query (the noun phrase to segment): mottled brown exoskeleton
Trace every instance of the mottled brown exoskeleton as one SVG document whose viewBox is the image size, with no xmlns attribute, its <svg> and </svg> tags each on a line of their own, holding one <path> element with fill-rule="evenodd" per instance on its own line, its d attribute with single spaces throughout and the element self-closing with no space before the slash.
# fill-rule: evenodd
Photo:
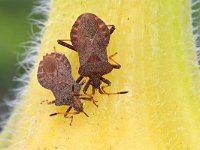
<svg viewBox="0 0 200 150">
<path fill-rule="evenodd" d="M 84 97 L 83 95 L 79 94 L 82 84 L 76 83 L 71 74 L 71 66 L 67 58 L 62 54 L 54 52 L 55 53 L 47 54 L 43 57 L 43 59 L 39 64 L 37 77 L 40 84 L 45 88 L 51 90 L 54 96 L 55 96 L 55 100 L 47 104 L 54 104 L 57 106 L 65 105 L 69 105 L 69 107 L 66 112 L 60 113 L 54 113 L 49 116 L 51 116 L 59 114 L 64 114 L 65 117 L 69 117 L 67 115 L 71 114 L 72 116 L 70 116 L 73 120 L 73 115 L 78 114 L 82 112 L 87 116 L 88 116 L 83 110 L 83 105 L 80 100 L 81 99 L 88 100 L 92 100 L 92 97 Z M 70 112 L 70 111 L 73 107 L 75 111 L 76 112 Z"/>
<path fill-rule="evenodd" d="M 80 83 L 84 76 L 85 77 L 89 77 L 89 79 L 85 86 L 83 90 L 84 93 L 87 94 L 86 92 L 91 84 L 92 86 L 92 94 L 96 93 L 95 92 L 95 89 L 98 89 L 100 94 L 108 94 L 106 95 L 115 94 L 124 94 L 128 91 L 113 93 L 108 93 L 103 89 L 106 87 L 111 85 L 110 81 L 102 77 L 103 75 L 107 74 L 113 70 L 114 69 L 120 69 L 121 65 L 120 65 L 111 58 L 118 53 L 116 53 L 108 58 L 113 61 L 115 64 L 110 64 L 108 61 L 107 51 L 106 48 L 108 44 L 110 39 L 110 35 L 114 32 L 116 26 L 112 25 L 107 25 L 99 18 L 95 15 L 90 13 L 85 13 L 81 15 L 80 15 L 75 22 L 72 27 L 70 35 L 72 45 L 69 44 L 63 41 L 67 41 L 65 40 L 59 40 L 57 41 L 59 44 L 78 52 L 80 64 L 79 72 L 80 76 L 75 82 Z M 100 86 L 102 82 L 106 83 L 107 85 L 108 86 L 104 86 L 100 87 Z M 112 26 L 109 30 L 108 26 Z"/>
</svg>

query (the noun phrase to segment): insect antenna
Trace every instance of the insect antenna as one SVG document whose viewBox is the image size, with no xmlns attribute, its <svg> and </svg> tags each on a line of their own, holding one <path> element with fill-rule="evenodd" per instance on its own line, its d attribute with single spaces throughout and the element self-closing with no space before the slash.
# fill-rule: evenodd
<svg viewBox="0 0 200 150">
<path fill-rule="evenodd" d="M 53 116 L 61 114 L 64 114 L 65 117 L 70 114 L 72 115 L 76 115 L 78 113 L 76 112 L 70 112 L 72 113 L 68 112 L 56 112 L 58 113 L 53 113 L 48 116 Z"/>
<path fill-rule="evenodd" d="M 88 117 L 89 117 L 87 113 L 82 110 L 83 113 Z"/>
<path fill-rule="evenodd" d="M 70 111 L 72 107 L 69 107 L 67 111 L 64 113 L 65 112 L 61 112 L 50 114 L 50 116 L 54 116 L 60 114 L 64 114 L 64 117 L 69 118 L 71 118 L 70 125 L 71 127 L 73 120 L 73 116 L 66 116 L 69 114 L 73 114 L 73 115 L 77 114 L 77 112 L 71 113 L 67 112 Z"/>
<path fill-rule="evenodd" d="M 77 105 L 81 108 L 82 107 L 80 103 L 77 98 L 77 96 L 75 96 L 74 89 L 74 84 L 72 87 L 72 94 L 75 101 Z M 82 112 L 88 117 L 89 117 L 86 112 L 83 111 L 83 107 L 82 109 L 81 113 Z"/>
</svg>

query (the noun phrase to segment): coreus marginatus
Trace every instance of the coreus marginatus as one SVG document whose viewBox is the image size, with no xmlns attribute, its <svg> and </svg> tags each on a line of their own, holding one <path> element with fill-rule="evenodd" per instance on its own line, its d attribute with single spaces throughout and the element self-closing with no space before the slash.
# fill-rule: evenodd
<svg viewBox="0 0 200 150">
<path fill-rule="evenodd" d="M 81 87 L 83 83 L 76 83 L 71 74 L 71 66 L 67 58 L 62 54 L 54 52 L 55 53 L 47 54 L 43 57 L 43 59 L 39 64 L 37 77 L 40 84 L 45 88 L 51 90 L 54 96 L 55 96 L 55 100 L 51 102 L 48 102 L 48 104 L 54 104 L 57 106 L 65 105 L 69 105 L 69 107 L 66 112 L 64 112 L 54 113 L 49 116 L 53 116 L 59 114 L 64 114 L 64 117 L 70 117 L 68 116 L 69 114 L 71 119 L 70 126 L 71 124 L 73 119 L 73 115 L 78 114 L 82 112 L 87 116 L 88 116 L 83 110 L 83 105 L 80 100 L 81 99 L 94 101 L 92 97 L 84 97 L 84 95 L 83 94 L 79 94 Z M 73 107 L 75 111 L 76 112 L 70 112 L 70 111 Z"/>
<path fill-rule="evenodd" d="M 81 15 L 80 15 L 75 22 L 72 27 L 70 35 L 71 39 L 72 45 L 69 44 L 63 41 L 68 41 L 66 40 L 57 40 L 58 44 L 62 45 L 71 49 L 77 52 L 78 52 L 80 64 L 79 72 L 80 76 L 76 81 L 79 84 L 84 77 L 89 77 L 88 81 L 84 87 L 83 92 L 88 95 L 86 92 L 91 84 L 92 86 L 92 94 L 96 93 L 95 92 L 95 89 L 98 89 L 100 94 L 108 94 L 106 95 L 115 94 L 124 94 L 128 92 L 126 91 L 114 93 L 109 93 L 104 90 L 104 88 L 110 86 L 111 82 L 107 79 L 103 78 L 102 76 L 109 73 L 110 72 L 114 69 L 120 69 L 121 65 L 114 61 L 112 57 L 118 53 L 116 53 L 108 58 L 116 64 L 110 64 L 108 61 L 107 51 L 106 48 L 108 44 L 110 39 L 110 35 L 114 32 L 116 26 L 112 25 L 107 25 L 99 18 L 95 15 L 90 13 L 85 13 Z M 100 87 L 100 86 L 102 82 L 106 83 L 107 85 L 108 86 L 104 86 Z M 112 26 L 109 30 L 108 26 Z"/>
</svg>

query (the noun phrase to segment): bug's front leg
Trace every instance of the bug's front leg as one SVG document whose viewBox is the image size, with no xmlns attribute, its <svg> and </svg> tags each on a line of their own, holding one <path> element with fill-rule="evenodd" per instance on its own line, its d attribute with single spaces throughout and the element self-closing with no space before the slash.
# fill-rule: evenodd
<svg viewBox="0 0 200 150">
<path fill-rule="evenodd" d="M 68 40 L 57 40 L 57 43 L 63 46 L 68 48 L 77 52 L 77 50 L 71 45 L 63 41 L 70 41 Z"/>
<path fill-rule="evenodd" d="M 61 112 L 50 114 L 50 116 L 54 116 L 59 114 L 63 114 L 65 118 L 71 118 L 70 125 L 71 127 L 73 119 L 73 116 L 74 115 L 78 113 L 78 112 L 69 113 L 71 112 L 69 111 L 73 108 L 72 107 L 71 105 L 66 111 L 67 112 Z M 72 116 L 68 116 L 66 115 L 71 114 Z"/>
<path fill-rule="evenodd" d="M 49 102 L 48 100 L 44 100 L 43 102 L 42 100 L 40 104 L 44 104 L 42 103 L 47 102 L 47 104 L 54 104 L 56 100 L 51 101 Z"/>
<path fill-rule="evenodd" d="M 76 81 L 76 83 L 80 83 L 81 81 L 84 77 L 83 76 L 79 76 L 79 77 Z"/>
</svg>

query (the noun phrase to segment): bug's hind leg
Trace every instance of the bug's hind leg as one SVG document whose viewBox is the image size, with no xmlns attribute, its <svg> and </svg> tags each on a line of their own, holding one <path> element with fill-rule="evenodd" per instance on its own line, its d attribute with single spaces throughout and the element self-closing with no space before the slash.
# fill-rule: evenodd
<svg viewBox="0 0 200 150">
<path fill-rule="evenodd" d="M 66 41 L 71 41 L 69 40 L 57 40 L 57 43 L 63 46 L 68 48 L 77 52 L 77 50 L 71 45 L 65 42 Z"/>
<path fill-rule="evenodd" d="M 77 112 L 70 113 L 70 111 L 72 108 L 72 107 L 71 105 L 66 111 L 67 112 L 61 112 L 50 114 L 50 116 L 54 116 L 59 114 L 63 114 L 65 118 L 71 118 L 70 125 L 71 127 L 72 124 L 73 118 L 73 114 L 74 115 L 79 113 Z M 66 115 L 71 114 L 72 116 L 68 116 Z"/>
<path fill-rule="evenodd" d="M 114 32 L 115 28 L 115 26 L 113 25 L 106 25 L 112 28 L 108 29 L 110 30 L 110 35 Z"/>
<path fill-rule="evenodd" d="M 110 86 L 111 84 L 112 83 L 108 80 L 102 77 L 101 76 L 101 81 L 102 81 L 108 85 L 103 86 L 98 90 L 100 90 L 104 93 L 102 94 L 110 95 L 123 94 L 125 94 L 129 92 L 127 91 L 122 91 L 113 93 L 109 93 L 104 90 L 106 88 Z"/>
<path fill-rule="evenodd" d="M 109 59 L 116 64 L 113 65 L 112 63 L 113 68 L 118 69 L 122 68 L 121 67 L 121 65 L 114 60 L 113 61 L 113 57 L 117 54 L 117 52 L 115 53 L 114 54 L 109 56 Z"/>
<path fill-rule="evenodd" d="M 99 101 L 94 100 L 93 97 L 79 97 L 81 100 L 92 101 L 95 106 L 98 107 L 98 104 L 95 104 Z"/>
<path fill-rule="evenodd" d="M 105 91 L 104 89 L 110 86 L 108 85 L 104 85 L 106 86 L 102 86 L 101 89 L 103 92 L 103 94 L 110 95 L 124 94 L 128 93 L 128 91 L 123 91 L 111 93 Z"/>
</svg>

